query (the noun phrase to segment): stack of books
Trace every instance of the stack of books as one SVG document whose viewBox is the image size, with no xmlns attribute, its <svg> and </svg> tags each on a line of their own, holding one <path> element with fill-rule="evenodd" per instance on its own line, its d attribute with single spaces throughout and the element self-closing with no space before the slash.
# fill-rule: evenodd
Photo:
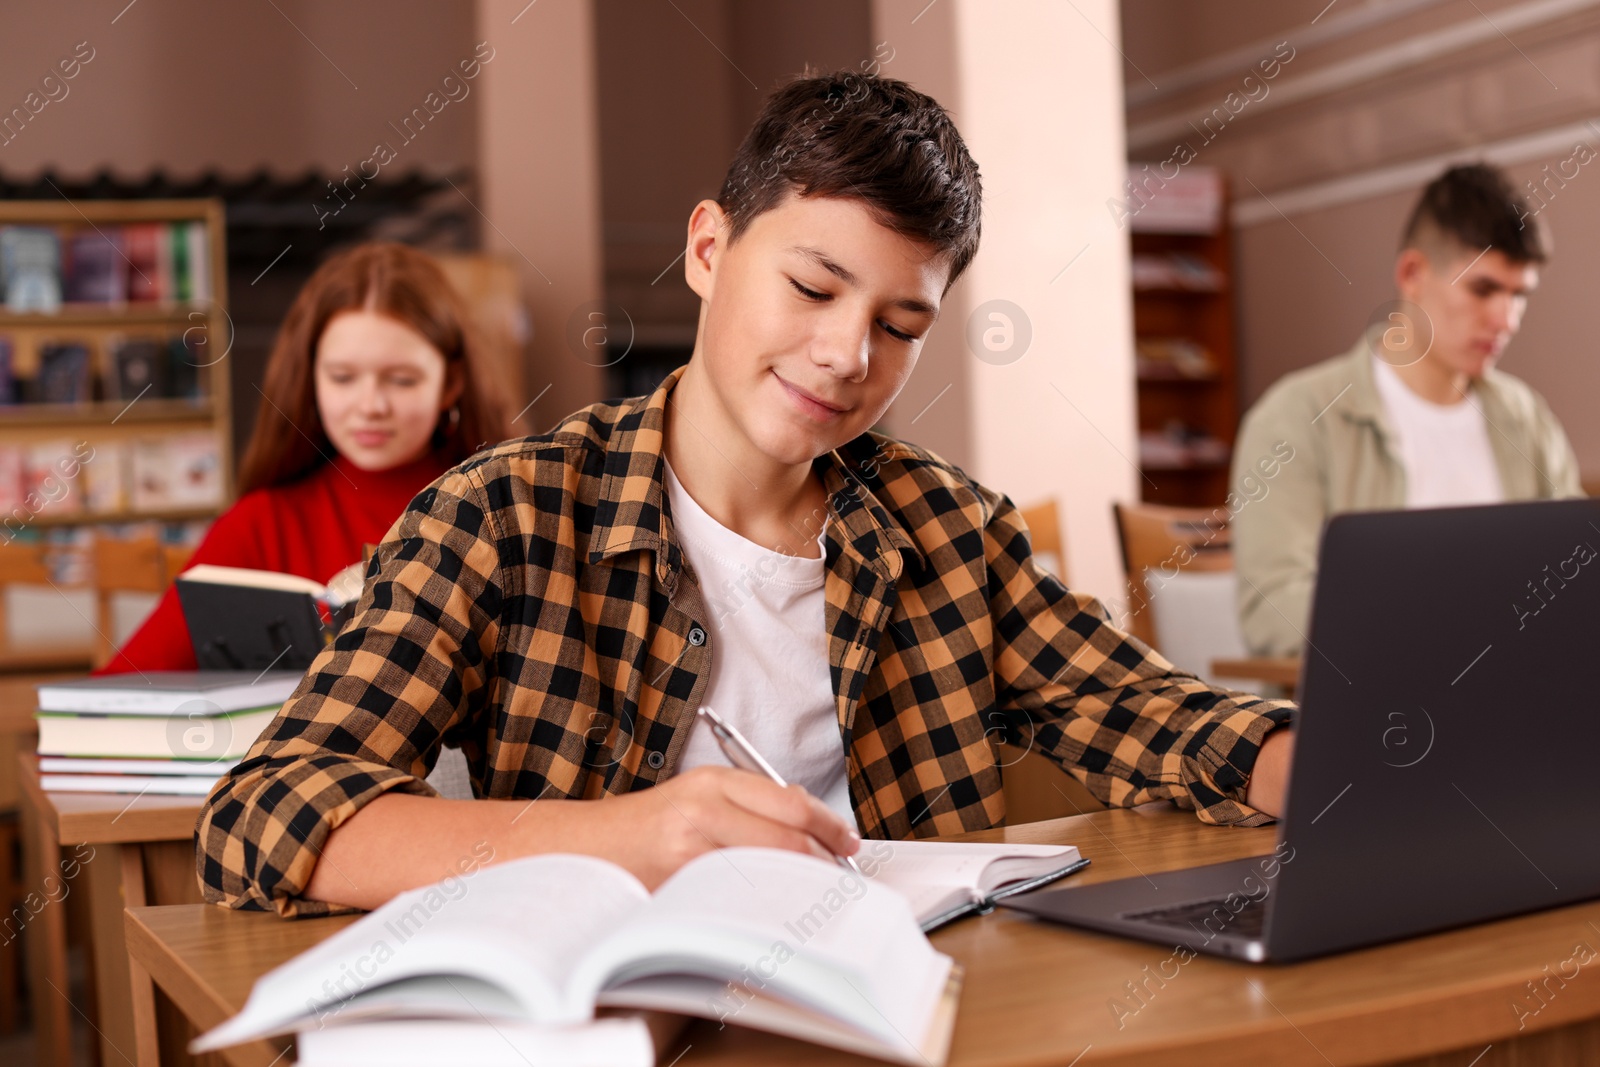
<svg viewBox="0 0 1600 1067">
<path fill-rule="evenodd" d="M 96 677 L 45 684 L 38 687 L 38 749 L 41 784 L 46 790 L 118 793 L 142 793 L 203 796 L 248 750 L 302 678 L 300 672 L 203 671 L 199 672 L 152 672 Z"/>
</svg>

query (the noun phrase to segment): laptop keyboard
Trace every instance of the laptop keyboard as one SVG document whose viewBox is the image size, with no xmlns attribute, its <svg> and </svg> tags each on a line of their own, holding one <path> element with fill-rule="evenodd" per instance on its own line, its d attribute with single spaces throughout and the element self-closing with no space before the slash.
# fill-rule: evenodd
<svg viewBox="0 0 1600 1067">
<path fill-rule="evenodd" d="M 1228 897 L 1196 901 L 1139 912 L 1123 913 L 1120 919 L 1138 921 L 1183 928 L 1204 934 L 1223 933 L 1250 939 L 1258 938 L 1262 935 L 1266 910 L 1266 896 L 1256 899 L 1234 895 L 1231 900 L 1236 905 L 1241 898 L 1245 900 L 1244 906 L 1236 913 L 1230 911 Z"/>
</svg>

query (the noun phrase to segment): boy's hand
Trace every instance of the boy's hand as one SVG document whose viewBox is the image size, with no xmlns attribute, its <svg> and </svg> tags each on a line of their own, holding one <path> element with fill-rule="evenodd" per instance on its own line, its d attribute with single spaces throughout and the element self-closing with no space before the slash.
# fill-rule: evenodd
<svg viewBox="0 0 1600 1067">
<path fill-rule="evenodd" d="M 1293 733 L 1290 728 L 1278 727 L 1268 733 L 1261 747 L 1248 783 L 1245 802 L 1251 807 L 1275 817 L 1283 814 L 1287 794 L 1289 770 L 1293 748 Z"/>
<path fill-rule="evenodd" d="M 752 772 L 711 766 L 691 770 L 650 789 L 597 802 L 593 810 L 600 824 L 595 829 L 616 845 L 603 850 L 653 889 L 692 858 L 719 847 L 756 846 L 791 850 L 831 861 L 835 855 L 852 855 L 860 846 L 859 834 L 837 814 L 798 785 L 780 786 Z"/>
</svg>

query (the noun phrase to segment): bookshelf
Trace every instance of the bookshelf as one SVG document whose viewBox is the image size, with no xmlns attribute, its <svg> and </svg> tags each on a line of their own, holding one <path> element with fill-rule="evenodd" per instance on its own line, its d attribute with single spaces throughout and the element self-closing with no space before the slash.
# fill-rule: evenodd
<svg viewBox="0 0 1600 1067">
<path fill-rule="evenodd" d="M 1143 164 L 1130 164 L 1130 179 L 1146 191 L 1145 204 L 1130 217 L 1141 483 L 1145 502 L 1177 506 L 1212 506 L 1226 500 L 1231 451 L 1239 417 L 1231 276 L 1232 253 L 1227 215 L 1227 189 L 1220 171 L 1190 166 L 1158 188 L 1147 176 Z"/>
<path fill-rule="evenodd" d="M 172 543 L 189 543 L 234 497 L 228 355 L 233 332 L 226 306 L 225 217 L 220 199 L 0 201 L 0 558 L 0 669 L 40 669 L 87 665 L 96 653 L 94 543 L 98 537 L 155 536 Z M 56 605 L 63 617 L 47 624 L 38 617 L 46 605 Z M 60 635 L 88 628 L 71 640 Z"/>
</svg>

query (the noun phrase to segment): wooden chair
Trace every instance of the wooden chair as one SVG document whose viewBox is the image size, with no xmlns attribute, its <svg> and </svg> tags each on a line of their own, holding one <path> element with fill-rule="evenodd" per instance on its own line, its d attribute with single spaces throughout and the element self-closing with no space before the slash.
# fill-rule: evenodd
<svg viewBox="0 0 1600 1067">
<path fill-rule="evenodd" d="M 113 602 L 116 594 L 125 592 L 162 593 L 186 564 L 193 551 L 191 546 L 163 544 L 156 536 L 123 539 L 99 536 L 94 543 L 94 569 L 98 617 L 94 664 L 97 668 L 109 661 L 115 653 Z"/>
<path fill-rule="evenodd" d="M 1069 816 L 1105 808 L 1081 783 L 1031 747 L 997 744 L 995 758 L 1001 767 L 1008 825 Z M 1052 558 L 1055 565 L 1046 567 L 1066 582 L 1066 557 L 1057 501 L 1053 498 L 1019 510 L 1030 532 L 1034 554 Z"/>
<path fill-rule="evenodd" d="M 0 543 L 0 671 L 72 671 L 85 669 L 92 661 L 93 645 L 35 648 L 13 645 L 10 640 L 11 629 L 5 592 L 11 584 L 47 587 L 60 584 L 53 581 L 50 570 L 45 561 L 46 546 L 38 543 Z"/>
<path fill-rule="evenodd" d="M 1233 570 L 1228 508 L 1219 505 L 1215 509 L 1175 507 L 1147 504 L 1114 504 L 1114 509 L 1129 590 L 1127 630 L 1147 643 L 1155 645 L 1155 625 L 1150 603 L 1149 570 L 1170 577 L 1182 572 Z"/>
</svg>

